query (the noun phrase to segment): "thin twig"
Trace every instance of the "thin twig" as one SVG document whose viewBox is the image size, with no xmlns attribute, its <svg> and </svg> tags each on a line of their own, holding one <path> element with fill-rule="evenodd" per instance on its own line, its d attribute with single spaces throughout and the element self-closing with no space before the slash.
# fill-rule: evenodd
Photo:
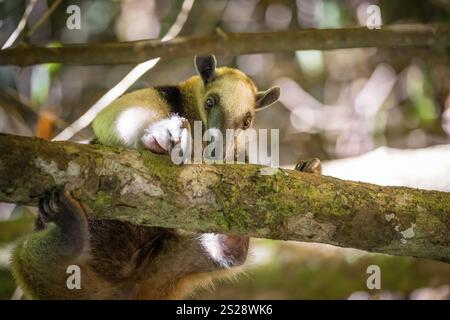
<svg viewBox="0 0 450 320">
<path fill-rule="evenodd" d="M 16 287 L 16 288 L 13 294 L 10 299 L 11 300 L 21 300 L 23 296 L 23 292 L 21 288 L 20 287 Z"/>
<path fill-rule="evenodd" d="M 39 19 L 39 21 L 34 24 L 29 30 L 26 34 L 26 38 L 30 38 L 43 24 L 51 15 L 56 9 L 60 4 L 63 1 L 61 0 L 55 0 L 51 5 L 44 15 Z"/>
<path fill-rule="evenodd" d="M 10 36 L 7 40 L 2 47 L 2 50 L 8 48 L 13 45 L 16 40 L 25 27 L 29 17 L 34 7 L 37 2 L 37 0 L 30 0 L 21 19 L 18 24 L 15 30 Z"/>
</svg>

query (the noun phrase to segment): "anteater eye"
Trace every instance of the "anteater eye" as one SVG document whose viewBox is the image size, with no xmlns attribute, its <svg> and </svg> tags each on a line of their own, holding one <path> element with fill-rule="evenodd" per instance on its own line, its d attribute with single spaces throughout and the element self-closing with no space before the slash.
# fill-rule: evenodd
<svg viewBox="0 0 450 320">
<path fill-rule="evenodd" d="M 248 129 L 251 125 L 252 120 L 252 116 L 249 114 L 245 116 L 243 122 L 242 129 Z"/>
<path fill-rule="evenodd" d="M 208 97 L 205 103 L 206 108 L 209 109 L 210 109 L 214 107 L 214 103 L 215 103 L 213 98 L 212 97 Z"/>
</svg>

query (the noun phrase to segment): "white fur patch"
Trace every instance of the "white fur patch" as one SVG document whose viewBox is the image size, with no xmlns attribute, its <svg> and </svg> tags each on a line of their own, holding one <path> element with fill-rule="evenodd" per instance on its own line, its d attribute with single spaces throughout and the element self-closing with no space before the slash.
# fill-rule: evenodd
<svg viewBox="0 0 450 320">
<path fill-rule="evenodd" d="M 116 121 L 116 129 L 119 136 L 126 146 L 132 147 L 138 140 L 142 136 L 144 129 L 148 126 L 151 121 L 154 114 L 151 110 L 143 107 L 131 107 L 121 112 Z"/>
<path fill-rule="evenodd" d="M 230 266 L 230 262 L 224 254 L 219 240 L 219 236 L 218 234 L 210 233 L 205 233 L 207 234 L 202 234 L 200 237 L 200 241 L 203 247 L 214 261 L 216 261 L 220 266 L 224 267 L 228 267 Z"/>
<path fill-rule="evenodd" d="M 218 235 L 213 233 L 211 233 L 201 234 L 200 239 L 201 243 L 204 248 L 210 255 L 214 260 L 218 261 L 222 259 L 223 257 L 223 252 L 221 247 L 219 241 Z"/>
</svg>

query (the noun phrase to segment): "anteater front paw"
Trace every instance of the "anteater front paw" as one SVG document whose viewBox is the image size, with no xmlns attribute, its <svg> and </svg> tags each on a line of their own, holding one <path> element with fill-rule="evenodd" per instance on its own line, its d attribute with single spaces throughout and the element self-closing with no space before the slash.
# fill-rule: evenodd
<svg viewBox="0 0 450 320">
<path fill-rule="evenodd" d="M 164 119 L 152 124 L 146 129 L 141 139 L 143 146 L 153 152 L 161 154 L 167 152 L 172 156 L 172 150 L 177 147 L 178 156 L 182 157 L 181 163 L 185 163 L 188 159 L 190 152 L 191 139 L 190 134 L 190 126 L 188 120 L 173 114 L 170 118 Z"/>
<path fill-rule="evenodd" d="M 317 158 L 313 158 L 311 159 L 303 160 L 299 161 L 295 167 L 295 170 L 307 173 L 313 173 L 321 175 L 322 173 L 322 166 L 321 161 Z"/>
<path fill-rule="evenodd" d="M 85 220 L 85 215 L 83 210 L 79 203 L 70 195 L 69 191 L 65 190 L 64 186 L 58 186 L 49 191 L 46 192 L 39 202 L 39 218 L 40 223 L 44 224 L 49 222 L 53 222 L 57 224 L 62 224 L 65 222 L 69 222 L 73 220 L 73 218 L 81 215 Z"/>
</svg>

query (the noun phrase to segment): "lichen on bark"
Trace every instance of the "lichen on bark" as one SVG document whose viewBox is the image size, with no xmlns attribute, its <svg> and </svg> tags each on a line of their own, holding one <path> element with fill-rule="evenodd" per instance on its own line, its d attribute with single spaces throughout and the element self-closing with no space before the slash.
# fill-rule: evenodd
<svg viewBox="0 0 450 320">
<path fill-rule="evenodd" d="M 204 232 L 238 233 L 261 238 L 317 242 L 390 254 L 413 256 L 450 262 L 450 193 L 430 191 L 401 187 L 383 187 L 371 184 L 348 181 L 289 170 L 274 170 L 274 175 L 266 175 L 262 166 L 254 165 L 197 165 L 177 166 L 171 163 L 167 156 L 153 154 L 144 150 L 133 150 L 95 145 L 81 145 L 68 142 L 50 142 L 38 139 L 0 134 L 0 201 L 31 205 L 36 205 L 41 194 L 62 182 L 82 204 L 88 214 L 100 219 L 116 219 L 146 226 L 158 226 Z"/>
</svg>

